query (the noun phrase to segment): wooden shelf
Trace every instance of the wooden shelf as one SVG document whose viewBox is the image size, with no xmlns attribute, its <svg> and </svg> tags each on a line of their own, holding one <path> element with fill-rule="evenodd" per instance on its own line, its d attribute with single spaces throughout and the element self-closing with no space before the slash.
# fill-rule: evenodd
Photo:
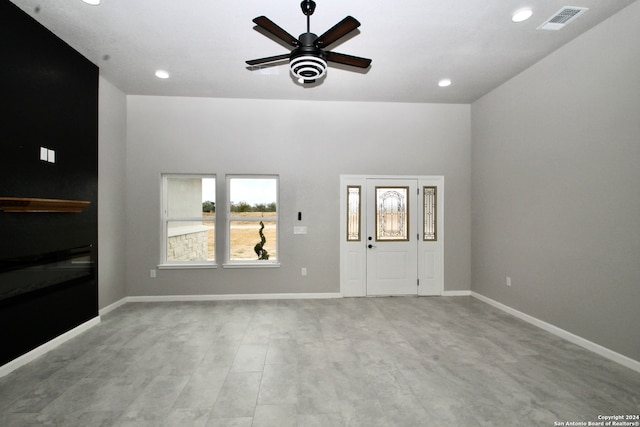
<svg viewBox="0 0 640 427">
<path fill-rule="evenodd" d="M 32 198 L 0 197 L 0 210 L 13 213 L 20 212 L 45 212 L 68 213 L 80 213 L 91 203 L 88 201 L 52 199 Z"/>
</svg>

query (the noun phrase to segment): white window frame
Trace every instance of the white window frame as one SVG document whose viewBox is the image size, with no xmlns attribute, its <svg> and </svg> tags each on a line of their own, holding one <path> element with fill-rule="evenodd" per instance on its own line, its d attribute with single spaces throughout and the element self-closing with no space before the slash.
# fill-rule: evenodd
<svg viewBox="0 0 640 427">
<path fill-rule="evenodd" d="M 225 244 L 225 260 L 223 266 L 225 268 L 261 268 L 280 267 L 280 235 L 281 233 L 279 221 L 280 202 L 279 175 L 273 174 L 262 174 L 258 175 L 246 174 L 228 174 L 226 177 L 226 197 L 225 201 L 226 225 L 225 231 L 226 235 Z M 232 179 L 275 179 L 276 183 L 276 209 L 275 216 L 268 218 L 269 222 L 276 222 L 276 240 L 275 244 L 277 256 L 277 260 L 230 260 L 231 248 L 230 240 L 231 236 L 230 227 L 232 221 L 240 219 L 240 217 L 234 217 L 231 211 L 231 206 L 232 202 L 231 197 L 230 184 Z M 241 217 L 243 221 L 254 221 L 259 222 L 265 218 L 257 216 L 255 217 Z"/>
<path fill-rule="evenodd" d="M 214 253 L 214 259 L 205 261 L 167 261 L 168 229 L 168 224 L 172 221 L 205 221 L 205 216 L 193 217 L 169 217 L 168 212 L 168 179 L 173 178 L 208 178 L 216 180 L 217 187 L 217 176 L 213 174 L 162 173 L 161 176 L 161 261 L 157 268 L 162 269 L 182 269 L 205 268 L 217 268 L 218 264 L 216 255 Z M 207 222 L 213 222 L 215 229 L 215 238 L 217 242 L 218 227 L 216 220 L 217 216 L 212 220 L 206 218 Z M 212 200 L 215 204 L 216 212 L 218 212 L 218 204 L 217 200 Z M 218 199 L 218 194 L 216 193 L 216 199 Z"/>
</svg>

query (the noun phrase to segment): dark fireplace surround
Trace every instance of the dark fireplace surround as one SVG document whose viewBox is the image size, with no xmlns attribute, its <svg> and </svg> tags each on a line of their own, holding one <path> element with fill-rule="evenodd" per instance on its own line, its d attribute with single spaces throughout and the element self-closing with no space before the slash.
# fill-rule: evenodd
<svg viewBox="0 0 640 427">
<path fill-rule="evenodd" d="M 98 252 L 98 178 L 98 67 L 92 63 L 8 0 L 0 0 L 0 41 L 3 57 L 0 69 L 0 113 L 1 117 L 0 140 L 2 151 L 0 160 L 0 366 L 7 363 L 98 316 L 97 256 Z M 43 161 L 40 156 L 43 149 L 55 151 L 55 161 Z"/>
<path fill-rule="evenodd" d="M 85 247 L 72 248 L 49 253 L 39 254 L 8 259 L 0 260 L 0 301 L 37 291 L 50 287 L 75 281 L 84 281 L 93 279 L 95 265 L 91 256 L 92 246 L 83 246 Z"/>
</svg>

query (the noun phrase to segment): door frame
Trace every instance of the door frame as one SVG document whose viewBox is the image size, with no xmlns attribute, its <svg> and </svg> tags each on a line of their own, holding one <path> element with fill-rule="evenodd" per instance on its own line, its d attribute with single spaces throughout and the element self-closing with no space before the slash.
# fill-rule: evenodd
<svg viewBox="0 0 640 427">
<path fill-rule="evenodd" d="M 443 295 L 444 289 L 444 176 L 422 175 L 340 175 L 340 228 L 340 293 L 345 297 L 366 296 L 367 243 L 365 233 L 367 229 L 366 211 L 362 210 L 367 207 L 367 179 L 416 179 L 421 192 L 418 200 L 422 201 L 422 191 L 425 186 L 437 186 L 436 213 L 437 217 L 436 226 L 437 240 L 433 242 L 425 242 L 422 238 L 418 238 L 418 277 L 420 285 L 418 289 L 418 295 Z M 360 186 L 360 207 L 360 223 L 361 239 L 357 241 L 347 241 L 347 190 L 348 186 Z M 418 218 L 420 225 L 422 216 L 420 208 Z"/>
</svg>

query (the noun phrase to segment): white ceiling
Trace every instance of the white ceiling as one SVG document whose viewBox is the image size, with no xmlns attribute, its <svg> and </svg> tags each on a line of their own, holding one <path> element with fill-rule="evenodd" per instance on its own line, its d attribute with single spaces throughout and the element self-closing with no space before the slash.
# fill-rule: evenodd
<svg viewBox="0 0 640 427">
<path fill-rule="evenodd" d="M 317 8 L 311 19 L 311 31 L 319 35 L 350 14 L 361 22 L 360 30 L 329 47 L 334 51 L 373 59 L 370 69 L 349 71 L 344 67 L 330 66 L 326 78 L 321 82 L 303 87 L 291 78 L 286 64 L 255 70 L 248 69 L 245 60 L 287 53 L 287 49 L 254 29 L 253 18 L 264 15 L 296 37 L 306 31 L 306 20 L 297 0 L 270 2 L 262 0 L 225 1 L 215 0 L 103 0 L 100 6 L 90 6 L 79 0 L 10 0 L 100 67 L 102 76 L 128 94 L 238 98 L 450 103 L 470 103 L 634 1 L 634 0 L 416 0 L 391 1 L 371 0 L 316 0 Z M 544 31 L 535 29 L 565 6 L 588 7 L 588 11 L 559 31 Z M 532 7 L 534 17 L 522 23 L 512 23 L 511 14 L 524 7 Z M 155 69 L 165 69 L 171 73 L 171 79 L 163 80 L 154 77 Z M 449 77 L 454 83 L 448 88 L 438 88 L 437 81 Z"/>
</svg>

